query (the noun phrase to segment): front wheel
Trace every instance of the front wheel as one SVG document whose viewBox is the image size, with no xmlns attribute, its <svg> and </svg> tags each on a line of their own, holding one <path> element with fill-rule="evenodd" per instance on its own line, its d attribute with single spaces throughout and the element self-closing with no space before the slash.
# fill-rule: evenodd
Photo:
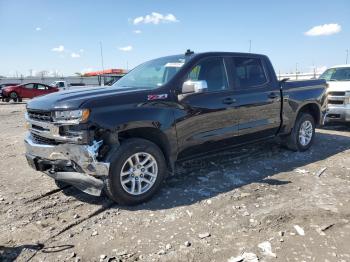
<svg viewBox="0 0 350 262">
<path fill-rule="evenodd" d="M 309 114 L 307 113 L 301 113 L 295 122 L 295 125 L 290 135 L 284 139 L 283 144 L 288 148 L 294 151 L 305 151 L 310 148 L 313 142 L 315 134 L 315 121 L 313 117 Z"/>
<path fill-rule="evenodd" d="M 111 160 L 109 175 L 105 182 L 105 191 L 110 198 L 120 204 L 131 205 L 139 204 L 148 200 L 158 191 L 165 176 L 166 172 L 166 162 L 163 154 L 159 147 L 150 141 L 138 138 L 133 138 L 124 141 Z"/>
<path fill-rule="evenodd" d="M 16 92 L 11 92 L 10 94 L 10 98 L 15 102 L 17 102 L 18 98 L 19 98 Z"/>
</svg>

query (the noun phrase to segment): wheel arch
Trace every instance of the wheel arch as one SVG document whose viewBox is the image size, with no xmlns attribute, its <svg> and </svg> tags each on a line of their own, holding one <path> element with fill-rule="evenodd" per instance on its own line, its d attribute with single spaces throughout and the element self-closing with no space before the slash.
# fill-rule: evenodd
<svg viewBox="0 0 350 262">
<path fill-rule="evenodd" d="M 155 127 L 152 127 L 149 126 L 145 127 L 137 127 L 125 130 L 118 132 L 118 137 L 121 142 L 125 139 L 132 138 L 141 138 L 150 141 L 158 146 L 163 153 L 166 161 L 167 166 L 170 172 L 174 172 L 174 164 L 175 160 L 173 155 L 172 152 L 170 143 L 165 133 L 163 132 L 159 129 Z"/>
<path fill-rule="evenodd" d="M 296 119 L 298 119 L 299 115 L 303 113 L 308 113 L 314 118 L 316 126 L 317 124 L 318 126 L 321 122 L 322 117 L 321 116 L 321 110 L 320 106 L 316 103 L 307 103 L 303 105 L 298 109 L 294 123 L 295 123 Z"/>
</svg>

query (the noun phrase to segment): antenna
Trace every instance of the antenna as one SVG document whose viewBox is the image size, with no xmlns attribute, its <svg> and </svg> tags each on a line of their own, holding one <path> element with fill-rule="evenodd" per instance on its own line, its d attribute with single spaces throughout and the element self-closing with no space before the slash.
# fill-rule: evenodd
<svg viewBox="0 0 350 262">
<path fill-rule="evenodd" d="M 192 51 L 189 49 L 188 48 L 185 54 L 187 56 L 194 54 L 194 51 Z"/>
</svg>

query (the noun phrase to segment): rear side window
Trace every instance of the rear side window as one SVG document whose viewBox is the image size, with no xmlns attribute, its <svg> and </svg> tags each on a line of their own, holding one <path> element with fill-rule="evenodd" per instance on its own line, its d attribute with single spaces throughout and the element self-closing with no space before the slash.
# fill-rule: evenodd
<svg viewBox="0 0 350 262">
<path fill-rule="evenodd" d="M 194 67 L 193 67 L 188 76 L 187 80 L 197 81 L 201 80 L 206 81 L 208 87 L 208 91 L 217 91 L 224 90 L 228 89 L 228 84 L 224 62 L 223 58 L 216 57 L 214 58 L 207 58 L 200 62 Z"/>
<path fill-rule="evenodd" d="M 38 84 L 37 87 L 37 89 L 42 90 L 47 90 L 47 87 L 43 85 Z"/>
<path fill-rule="evenodd" d="M 28 89 L 33 89 L 34 88 L 34 84 L 27 84 L 23 86 Z"/>
<path fill-rule="evenodd" d="M 268 82 L 263 65 L 261 59 L 257 58 L 243 57 L 238 57 L 234 58 L 234 66 L 234 73 L 235 85 L 240 89 L 247 89 L 251 88 L 258 87 L 267 83 Z"/>
</svg>

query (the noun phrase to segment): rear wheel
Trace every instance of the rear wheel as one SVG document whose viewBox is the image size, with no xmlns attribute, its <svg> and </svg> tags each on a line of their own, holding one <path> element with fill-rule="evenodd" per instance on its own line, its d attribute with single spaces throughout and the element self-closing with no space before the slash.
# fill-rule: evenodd
<svg viewBox="0 0 350 262">
<path fill-rule="evenodd" d="M 313 117 L 309 114 L 307 113 L 300 113 L 295 123 L 295 125 L 290 135 L 283 140 L 283 144 L 288 148 L 294 151 L 305 151 L 310 148 L 313 142 L 315 134 L 315 121 Z"/>
<path fill-rule="evenodd" d="M 131 205 L 139 204 L 148 200 L 155 194 L 160 187 L 166 173 L 166 165 L 163 153 L 162 152 L 157 145 L 147 140 L 138 138 L 133 138 L 123 142 L 118 150 L 112 158 L 109 175 L 105 182 L 105 191 L 110 198 L 120 204 Z"/>
</svg>

